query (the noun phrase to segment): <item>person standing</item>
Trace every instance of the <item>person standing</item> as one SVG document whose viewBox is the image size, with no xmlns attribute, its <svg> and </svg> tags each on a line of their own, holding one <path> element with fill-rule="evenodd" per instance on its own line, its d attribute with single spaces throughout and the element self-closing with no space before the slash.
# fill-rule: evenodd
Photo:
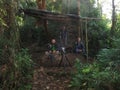
<svg viewBox="0 0 120 90">
<path fill-rule="evenodd" d="M 66 46 L 67 44 L 67 39 L 68 33 L 65 26 L 63 26 L 61 31 L 60 32 L 60 41 L 62 45 L 62 46 Z"/>
</svg>

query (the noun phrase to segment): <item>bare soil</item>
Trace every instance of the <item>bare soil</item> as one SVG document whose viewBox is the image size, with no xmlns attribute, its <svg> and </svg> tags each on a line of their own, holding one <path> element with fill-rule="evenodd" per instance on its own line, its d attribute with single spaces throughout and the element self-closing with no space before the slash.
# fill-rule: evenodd
<svg viewBox="0 0 120 90">
<path fill-rule="evenodd" d="M 71 66 L 67 63 L 66 59 L 64 59 L 60 67 L 59 64 L 59 63 L 61 59 L 61 57 L 57 57 L 59 58 L 57 59 L 52 63 L 51 62 L 44 54 L 44 49 L 40 48 L 41 47 L 37 47 L 34 45 L 30 47 L 29 47 L 32 57 L 32 58 L 34 62 L 34 69 L 33 82 L 33 86 L 32 90 L 71 90 L 69 86 L 70 84 L 71 79 L 71 75 L 75 72 L 74 65 L 76 58 L 80 58 L 83 62 L 83 63 L 87 61 L 80 55 L 76 55 L 72 53 L 67 53 L 66 56 L 67 56 L 69 61 L 71 65 Z M 65 63 L 65 67 L 63 67 L 64 65 Z"/>
</svg>

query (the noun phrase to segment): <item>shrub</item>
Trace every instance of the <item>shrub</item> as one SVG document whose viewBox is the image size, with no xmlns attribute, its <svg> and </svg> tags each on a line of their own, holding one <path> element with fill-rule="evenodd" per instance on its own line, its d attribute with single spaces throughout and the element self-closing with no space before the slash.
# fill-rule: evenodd
<svg viewBox="0 0 120 90">
<path fill-rule="evenodd" d="M 120 39 L 114 39 L 116 40 L 112 43 L 114 43 L 114 47 L 110 49 L 102 49 L 97 56 L 97 61 L 93 62 L 93 64 L 82 64 L 78 59 L 75 65 L 77 71 L 73 76 L 73 78 L 71 82 L 71 86 L 75 87 L 76 88 L 85 90 L 90 88 L 94 88 L 94 90 L 110 90 L 108 89 L 112 88 L 112 90 L 118 90 L 120 89 L 119 85 L 120 83 L 119 79 L 120 81 L 120 67 L 119 69 L 120 63 Z"/>
<path fill-rule="evenodd" d="M 33 69 L 32 68 L 32 63 L 33 63 L 29 54 L 28 55 L 28 50 L 26 49 L 21 49 L 21 52 L 20 50 L 17 54 L 16 52 L 15 59 L 12 63 L 5 64 L 7 65 L 6 68 L 7 66 L 5 73 L 2 74 L 4 74 L 2 78 L 2 83 L 0 83 L 1 84 L 0 87 L 1 85 L 0 89 L 1 88 L 5 90 L 31 90 L 31 82 Z"/>
<path fill-rule="evenodd" d="M 112 69 L 111 66 L 107 65 L 109 66 L 104 66 L 99 63 L 101 62 L 95 62 L 92 64 L 83 64 L 79 61 L 81 60 L 77 60 L 76 64 L 75 65 L 76 69 L 76 73 L 73 76 L 71 83 L 71 87 L 72 87 L 76 90 L 76 89 L 79 90 L 90 90 L 88 89 L 97 90 L 110 90 L 108 89 L 117 87 L 117 84 L 115 83 L 120 83 L 119 81 L 120 77 L 120 73 L 115 70 Z"/>
</svg>

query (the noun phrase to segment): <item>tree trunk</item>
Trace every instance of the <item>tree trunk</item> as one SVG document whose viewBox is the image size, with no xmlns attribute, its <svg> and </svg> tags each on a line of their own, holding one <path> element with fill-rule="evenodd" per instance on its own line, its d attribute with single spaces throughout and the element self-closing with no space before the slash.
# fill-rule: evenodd
<svg viewBox="0 0 120 90">
<path fill-rule="evenodd" d="M 16 51 L 19 47 L 19 33 L 18 29 L 16 25 L 16 21 L 15 16 L 17 8 L 17 4 L 16 0 L 8 0 L 10 1 L 6 0 L 4 2 L 6 14 L 5 22 L 7 26 L 6 28 L 5 26 L 5 30 L 4 35 L 9 43 L 8 44 L 7 46 L 6 44 L 7 47 L 10 51 L 10 56 L 14 57 L 14 55 Z"/>
<path fill-rule="evenodd" d="M 81 35 L 80 31 L 81 33 L 80 26 L 80 20 L 78 20 L 78 34 L 79 38 L 81 36 L 80 33 Z M 80 0 L 77 0 L 78 10 L 78 16 L 80 16 Z"/>
<path fill-rule="evenodd" d="M 46 34 L 46 38 L 51 38 L 51 36 L 48 31 L 48 29 L 47 22 L 48 24 L 47 20 L 43 20 L 39 19 L 37 21 L 37 27 L 41 25 L 44 27 L 44 30 Z M 45 10 L 46 8 L 46 0 L 36 0 L 36 1 L 38 8 L 38 9 Z"/>
<path fill-rule="evenodd" d="M 4 57 L 7 62 L 5 63 L 7 68 L 7 71 L 5 76 L 5 80 L 2 81 L 6 81 L 2 84 L 4 85 L 2 86 L 4 90 L 8 90 L 9 87 L 9 90 L 12 90 L 12 86 L 13 87 L 15 86 L 15 82 L 13 80 L 11 83 L 10 79 L 11 81 L 11 73 L 15 73 L 15 71 L 13 70 L 15 70 L 14 66 L 15 56 L 18 50 L 19 44 L 19 33 L 18 29 L 16 25 L 16 16 L 15 16 L 17 8 L 17 1 L 15 0 L 4 0 L 4 9 L 6 13 L 4 16 L 5 18 L 4 17 L 5 24 L 8 26 L 4 27 L 3 26 L 4 31 L 3 36 L 4 34 L 5 41 L 7 42 L 4 46 L 3 51 L 4 49 L 4 56 L 6 57 Z"/>
<path fill-rule="evenodd" d="M 39 10 L 40 9 L 45 10 L 46 8 L 46 0 L 36 0 L 36 2 Z"/>
<path fill-rule="evenodd" d="M 116 22 L 116 16 L 115 12 L 116 14 L 115 7 L 114 0 L 112 0 L 112 21 L 111 30 L 110 34 L 111 32 L 111 36 L 114 35 Z"/>
</svg>

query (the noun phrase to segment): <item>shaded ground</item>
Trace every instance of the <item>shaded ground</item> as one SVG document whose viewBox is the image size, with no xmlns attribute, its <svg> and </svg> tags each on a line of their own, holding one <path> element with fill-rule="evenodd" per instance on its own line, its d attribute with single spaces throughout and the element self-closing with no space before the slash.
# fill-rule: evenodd
<svg viewBox="0 0 120 90">
<path fill-rule="evenodd" d="M 28 48 L 30 49 L 32 56 L 33 61 L 34 59 L 35 65 L 33 80 L 33 86 L 32 90 L 70 90 L 69 86 L 71 78 L 71 75 L 75 70 L 73 66 L 73 65 L 75 61 L 76 55 L 71 53 L 66 54 L 66 55 L 68 58 L 72 66 L 72 67 L 68 66 L 70 65 L 66 63 L 66 67 L 64 69 L 63 64 L 65 63 L 65 59 L 64 61 L 60 67 L 58 67 L 58 65 L 60 61 L 61 56 L 60 58 L 59 56 L 59 59 L 54 61 L 53 66 L 50 61 L 50 60 L 47 59 L 43 52 L 44 50 L 43 48 L 43 51 L 40 47 L 36 47 L 36 45 L 34 45 Z M 79 58 L 81 58 L 83 62 L 87 62 L 86 61 L 83 57 L 79 56 Z M 34 48 L 34 49 L 31 48 L 35 47 Z"/>
</svg>

